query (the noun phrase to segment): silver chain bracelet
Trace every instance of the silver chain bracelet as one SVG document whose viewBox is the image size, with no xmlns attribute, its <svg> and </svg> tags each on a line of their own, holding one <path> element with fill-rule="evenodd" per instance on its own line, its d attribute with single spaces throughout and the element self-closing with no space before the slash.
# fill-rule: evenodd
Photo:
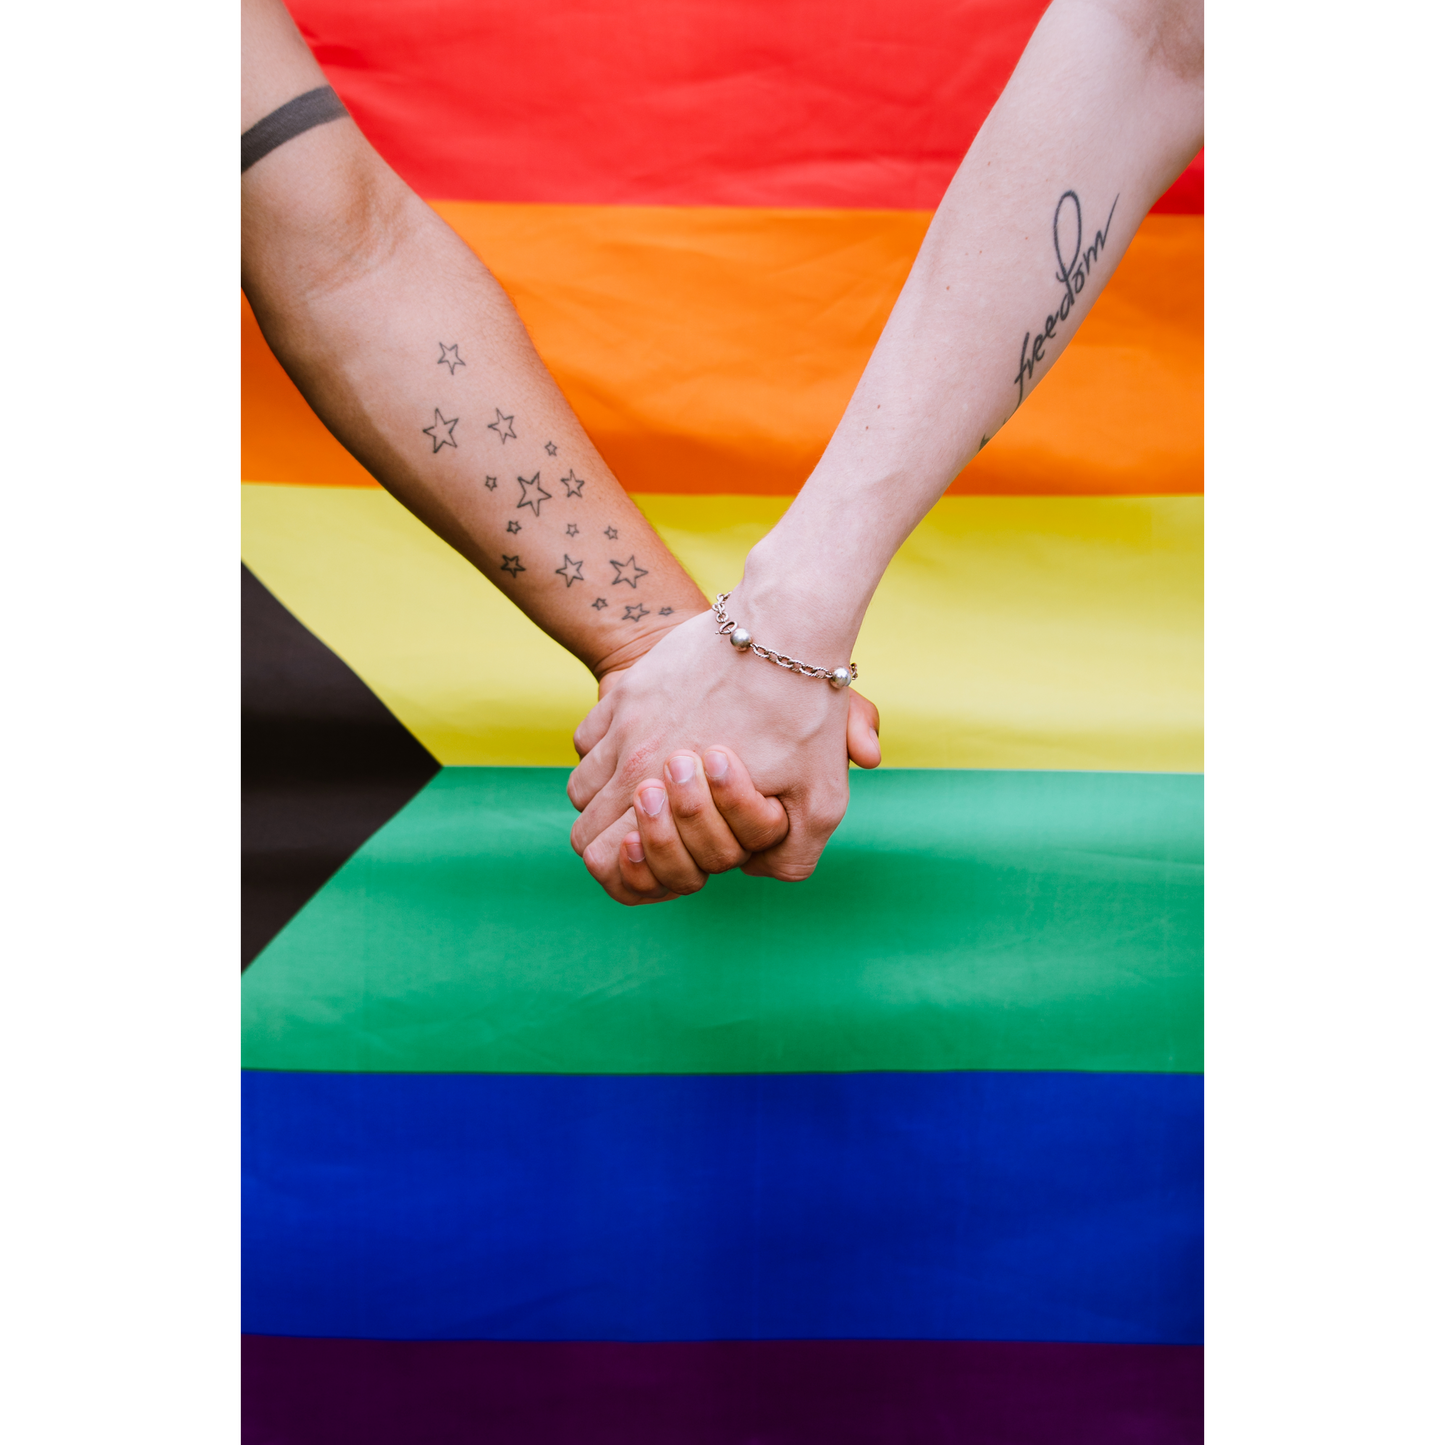
<svg viewBox="0 0 1445 1445">
<path fill-rule="evenodd" d="M 725 614 L 724 605 L 732 593 L 726 592 L 718 594 L 712 610 L 719 624 L 718 633 L 723 636 L 740 652 L 749 649 L 758 656 L 790 671 L 813 678 L 826 679 L 833 688 L 841 690 L 850 686 L 859 673 L 855 662 L 832 669 L 813 667 L 755 643 L 750 633 Z"/>
</svg>

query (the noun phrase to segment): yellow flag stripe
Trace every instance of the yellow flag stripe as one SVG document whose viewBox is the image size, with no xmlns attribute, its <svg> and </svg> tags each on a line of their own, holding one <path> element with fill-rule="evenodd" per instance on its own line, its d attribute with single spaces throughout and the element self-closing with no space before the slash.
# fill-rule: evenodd
<svg viewBox="0 0 1445 1445">
<path fill-rule="evenodd" d="M 892 766 L 1191 771 L 1202 769 L 1202 498 L 989 498 L 949 497 L 940 502 L 900 552 L 882 582 L 856 649 L 861 689 L 881 707 L 885 763 Z M 243 558 L 266 586 L 364 679 L 441 763 L 456 765 L 565 765 L 574 762 L 571 731 L 595 699 L 595 686 L 583 666 L 544 635 L 466 562 L 381 490 L 249 485 L 243 488 Z M 637 498 L 645 513 L 709 595 L 738 581 L 747 550 L 782 514 L 785 498 L 656 496 Z"/>
</svg>

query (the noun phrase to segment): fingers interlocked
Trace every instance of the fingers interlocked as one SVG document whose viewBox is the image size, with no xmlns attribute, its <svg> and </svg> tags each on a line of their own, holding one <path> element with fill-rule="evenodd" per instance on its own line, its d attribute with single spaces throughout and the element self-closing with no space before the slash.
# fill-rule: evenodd
<svg viewBox="0 0 1445 1445">
<path fill-rule="evenodd" d="M 778 843 L 788 832 L 788 817 L 780 800 L 758 794 L 741 760 L 728 747 L 714 746 L 701 755 L 688 751 L 673 754 L 663 768 L 664 777 L 644 779 L 636 788 L 633 800 L 638 829 L 623 838 L 619 861 L 623 882 L 639 894 L 696 892 L 705 885 L 708 874 L 728 871 L 747 861 L 753 853 Z"/>
</svg>

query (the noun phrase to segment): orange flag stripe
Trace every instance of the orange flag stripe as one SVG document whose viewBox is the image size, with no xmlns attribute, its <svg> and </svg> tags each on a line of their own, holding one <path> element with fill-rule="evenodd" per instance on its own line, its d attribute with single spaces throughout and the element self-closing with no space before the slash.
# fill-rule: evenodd
<svg viewBox="0 0 1445 1445">
<path fill-rule="evenodd" d="M 541 353 L 600 450 L 630 491 L 675 494 L 791 494 L 803 483 L 835 427 L 913 261 L 930 216 L 924 212 L 534 205 L 448 202 L 435 207 L 489 265 L 516 303 Z M 1200 493 L 1203 474 L 1203 217 L 1151 214 L 1069 349 L 1017 414 L 948 490 L 957 495 L 1159 495 Z M 242 475 L 249 481 L 369 487 L 375 483 L 323 428 L 274 359 L 243 301 Z"/>
</svg>

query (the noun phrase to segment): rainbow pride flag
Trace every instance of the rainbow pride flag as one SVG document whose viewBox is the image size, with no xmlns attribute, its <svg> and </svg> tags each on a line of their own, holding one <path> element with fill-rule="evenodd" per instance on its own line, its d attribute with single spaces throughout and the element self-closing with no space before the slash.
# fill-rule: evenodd
<svg viewBox="0 0 1445 1445">
<path fill-rule="evenodd" d="M 905 545 L 883 581 L 854 655 L 883 719 L 884 768 L 852 775 L 852 806 L 813 879 L 794 887 L 727 874 L 673 905 L 624 911 L 594 885 L 567 843 L 570 732 L 596 696 L 590 675 L 367 477 L 312 416 L 243 310 L 243 592 L 246 724 L 244 1430 L 251 1445 L 486 1442 L 556 1445 L 1193 1442 L 1202 1439 L 1202 157 L 1156 206 L 1067 353 Z M 601 0 L 295 0 L 291 8 L 336 89 L 373 144 L 492 267 L 599 449 L 706 592 L 726 589 L 823 450 L 907 273 L 934 206 L 1044 10 L 1041 1 Z"/>
</svg>

